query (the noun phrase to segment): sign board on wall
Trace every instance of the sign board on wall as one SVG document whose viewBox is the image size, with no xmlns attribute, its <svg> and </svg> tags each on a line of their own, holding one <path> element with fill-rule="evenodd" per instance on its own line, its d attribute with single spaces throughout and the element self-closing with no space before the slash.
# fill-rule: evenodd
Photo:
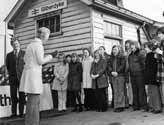
<svg viewBox="0 0 164 125">
<path fill-rule="evenodd" d="M 8 86 L 0 86 L 0 117 L 6 117 L 11 115 L 11 103 L 10 90 L 10 86 L 6 85 Z"/>
<path fill-rule="evenodd" d="M 11 101 L 10 90 L 10 86 L 8 85 L 4 85 L 6 86 L 0 86 L 0 118 L 3 117 L 7 117 L 11 115 Z M 40 111 L 53 109 L 53 104 L 52 97 L 51 93 L 50 84 L 43 84 L 43 92 L 40 96 Z"/>
<path fill-rule="evenodd" d="M 47 13 L 58 10 L 62 9 L 67 7 L 67 0 L 59 0 L 50 4 L 46 5 L 36 8 L 29 10 L 28 15 L 30 17 L 32 17 Z"/>
</svg>

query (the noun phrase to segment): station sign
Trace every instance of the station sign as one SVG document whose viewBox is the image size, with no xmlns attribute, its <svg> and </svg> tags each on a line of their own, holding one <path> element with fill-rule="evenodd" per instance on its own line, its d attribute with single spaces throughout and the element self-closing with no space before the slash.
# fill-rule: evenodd
<svg viewBox="0 0 164 125">
<path fill-rule="evenodd" d="M 28 17 L 32 17 L 47 13 L 54 11 L 56 11 L 67 7 L 67 0 L 58 0 L 50 4 L 46 5 L 36 8 L 29 10 L 28 15 Z"/>
</svg>

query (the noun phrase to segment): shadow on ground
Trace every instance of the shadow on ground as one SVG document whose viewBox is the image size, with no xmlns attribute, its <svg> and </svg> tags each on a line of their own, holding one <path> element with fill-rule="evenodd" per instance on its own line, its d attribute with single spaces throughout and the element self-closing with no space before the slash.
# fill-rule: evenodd
<svg viewBox="0 0 164 125">
<path fill-rule="evenodd" d="M 121 123 L 116 122 L 114 123 L 106 124 L 109 125 L 121 125 Z"/>
</svg>

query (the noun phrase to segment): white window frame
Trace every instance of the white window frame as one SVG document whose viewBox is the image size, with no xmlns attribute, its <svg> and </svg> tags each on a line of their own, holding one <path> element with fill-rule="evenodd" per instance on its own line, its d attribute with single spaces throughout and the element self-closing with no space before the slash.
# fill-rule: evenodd
<svg viewBox="0 0 164 125">
<path fill-rule="evenodd" d="M 54 12 L 43 14 L 44 15 L 40 15 L 36 17 L 35 18 L 35 33 L 37 33 L 38 27 L 38 23 L 37 25 L 38 20 L 39 20 L 52 17 L 58 15 L 60 16 L 60 31 L 58 32 L 50 33 L 50 37 L 54 37 L 62 34 L 61 21 L 61 10 L 59 11 Z"/>
<path fill-rule="evenodd" d="M 104 31 L 104 38 L 115 39 L 116 40 L 120 40 L 121 43 L 122 41 L 123 37 L 122 39 L 123 35 L 122 32 L 123 32 L 122 28 L 123 30 L 122 25 L 118 24 L 119 23 L 114 23 L 110 21 L 106 20 L 104 20 L 104 26 L 105 24 L 105 23 L 109 23 L 112 24 L 120 26 L 119 27 L 119 32 L 120 36 L 114 36 L 110 35 L 107 33 L 105 33 L 105 28 Z"/>
</svg>

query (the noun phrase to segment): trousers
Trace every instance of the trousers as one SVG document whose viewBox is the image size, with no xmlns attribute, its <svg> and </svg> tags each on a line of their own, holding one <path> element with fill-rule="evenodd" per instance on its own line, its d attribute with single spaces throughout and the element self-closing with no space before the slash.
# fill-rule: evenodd
<svg viewBox="0 0 164 125">
<path fill-rule="evenodd" d="M 58 109 L 59 111 L 66 110 L 66 103 L 67 97 L 66 99 L 67 94 L 66 90 L 58 90 Z"/>
<path fill-rule="evenodd" d="M 134 108 L 141 109 L 139 108 L 144 109 L 147 107 L 147 99 L 145 90 L 145 86 L 142 74 L 141 76 L 131 76 L 132 89 L 133 93 L 133 108 L 136 109 Z"/>
<path fill-rule="evenodd" d="M 25 125 L 39 125 L 40 123 L 40 117 L 39 113 L 40 103 L 40 95 L 38 94 L 27 94 L 27 101 L 26 110 L 25 121 Z"/>
</svg>

